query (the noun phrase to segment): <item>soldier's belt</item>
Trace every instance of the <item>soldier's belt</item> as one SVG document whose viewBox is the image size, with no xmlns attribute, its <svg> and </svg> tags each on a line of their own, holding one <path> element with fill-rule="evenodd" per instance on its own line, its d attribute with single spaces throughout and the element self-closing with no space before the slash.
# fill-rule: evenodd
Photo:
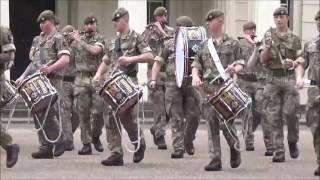
<svg viewBox="0 0 320 180">
<path fill-rule="evenodd" d="M 64 76 L 53 74 L 49 74 L 46 76 L 50 79 L 55 79 L 62 80 L 68 82 L 74 82 L 75 78 L 76 77 L 70 76 Z"/>
<path fill-rule="evenodd" d="M 269 72 L 270 75 L 271 73 L 271 75 L 280 77 L 284 76 L 288 76 L 294 74 L 294 70 L 290 70 L 278 69 L 271 69 L 267 72 Z"/>
<path fill-rule="evenodd" d="M 252 73 L 246 73 L 244 74 L 238 74 L 238 77 L 242 80 L 252 82 L 257 82 L 258 80 L 256 75 Z"/>
<path fill-rule="evenodd" d="M 81 76 L 92 77 L 94 76 L 96 72 L 92 71 L 78 71 L 76 74 Z"/>
</svg>

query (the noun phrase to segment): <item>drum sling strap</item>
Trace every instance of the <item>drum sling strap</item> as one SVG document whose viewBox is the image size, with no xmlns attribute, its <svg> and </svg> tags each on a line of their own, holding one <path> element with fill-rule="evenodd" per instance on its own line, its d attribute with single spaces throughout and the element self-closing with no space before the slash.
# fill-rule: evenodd
<svg viewBox="0 0 320 180">
<path fill-rule="evenodd" d="M 212 38 L 209 38 L 208 41 L 208 48 L 213 61 L 220 75 L 220 76 L 224 81 L 231 77 L 228 75 L 230 74 L 225 73 L 225 69 L 223 67 L 221 63 L 221 61 L 213 44 L 213 42 Z M 248 120 L 249 112 L 250 110 L 251 112 L 251 103 L 249 103 L 248 107 L 249 107 L 244 115 L 242 122 L 242 132 L 244 140 L 245 140 L 248 132 L 249 118 Z M 226 128 L 231 136 L 235 141 L 234 148 L 239 151 L 243 150 L 241 149 L 240 148 L 240 143 L 238 139 L 237 140 L 237 136 L 233 135 L 229 128 L 226 120 L 223 120 L 221 119 Z M 212 81 L 210 82 L 213 82 L 216 78 Z M 217 79 L 219 77 L 218 75 Z"/>
</svg>

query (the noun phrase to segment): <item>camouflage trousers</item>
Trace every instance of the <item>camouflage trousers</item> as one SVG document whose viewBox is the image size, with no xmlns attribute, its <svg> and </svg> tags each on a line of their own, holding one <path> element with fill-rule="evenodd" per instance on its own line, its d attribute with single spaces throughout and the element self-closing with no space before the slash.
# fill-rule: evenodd
<svg viewBox="0 0 320 180">
<path fill-rule="evenodd" d="M 4 148 L 6 146 L 12 144 L 12 138 L 5 130 L 2 126 L 0 122 L 0 146 Z"/>
<path fill-rule="evenodd" d="M 153 117 L 154 120 L 151 129 L 155 132 L 155 136 L 157 137 L 164 136 L 165 134 L 165 127 L 168 121 L 165 105 L 165 84 L 164 86 L 165 79 L 165 75 L 162 71 L 159 75 L 160 76 L 157 81 L 157 86 L 153 89 L 149 88 L 149 96 L 152 103 Z"/>
<path fill-rule="evenodd" d="M 34 116 L 34 124 L 36 129 L 40 129 L 41 125 L 43 130 L 44 131 L 40 130 L 38 132 L 38 137 L 40 145 L 40 149 L 47 151 L 49 151 L 53 148 L 53 144 L 47 141 L 46 136 L 45 138 L 46 135 L 49 140 L 54 140 L 58 138 L 59 134 L 59 133 L 61 129 L 59 121 L 60 116 L 63 111 L 62 107 L 63 107 L 64 100 L 60 98 L 60 102 L 59 100 L 51 107 L 49 109 L 47 116 L 46 115 L 46 109 L 40 112 L 37 112 Z M 55 87 L 58 92 L 58 94 L 61 94 L 63 81 L 61 79 L 51 78 L 50 79 L 51 84 Z M 61 137 L 57 140 L 56 144 L 57 143 L 61 143 L 64 138 L 64 134 L 62 129 Z M 60 109 L 59 108 L 60 105 Z"/>
<path fill-rule="evenodd" d="M 262 114 L 263 101 L 264 99 L 263 92 L 265 84 L 264 80 L 260 80 L 256 82 L 251 82 L 240 79 L 238 79 L 238 83 L 242 90 L 243 90 L 251 97 L 252 101 L 252 108 L 250 113 L 249 111 L 248 125 L 248 129 L 247 136 L 245 140 L 246 145 L 253 145 L 254 143 L 254 133 L 260 123 L 261 123 L 263 135 L 264 143 L 267 150 L 272 150 L 271 133 L 271 124 L 268 124 L 268 122 Z"/>
<path fill-rule="evenodd" d="M 73 134 L 79 125 L 79 116 L 75 106 L 75 101 L 74 90 L 75 86 L 73 82 L 69 82 L 65 81 L 63 83 L 63 88 L 60 94 L 64 102 L 61 108 L 63 109 L 62 114 L 62 125 L 64 136 L 64 142 L 67 144 L 73 144 Z"/>
<path fill-rule="evenodd" d="M 118 115 L 115 115 L 111 109 L 107 109 L 107 108 L 104 110 L 104 117 L 106 121 L 105 126 L 106 126 L 107 146 L 111 154 L 119 154 L 123 156 L 122 139 L 122 131 L 121 124 L 126 131 L 132 144 L 136 146 L 138 141 L 144 139 L 143 131 L 142 130 L 139 126 L 140 126 L 138 117 L 139 105 L 138 103 L 123 113 Z M 133 82 L 137 83 L 137 79 L 133 78 L 131 78 Z M 138 136 L 138 132 L 140 136 L 139 138 Z M 106 104 L 105 107 L 108 107 Z M 106 102 L 103 103 L 107 104 Z"/>
<path fill-rule="evenodd" d="M 81 140 L 83 144 L 88 144 L 92 142 L 92 138 L 99 137 L 102 133 L 102 129 L 104 125 L 103 112 L 104 108 L 103 105 L 103 101 L 101 97 L 99 95 L 97 91 L 97 86 L 93 85 L 89 86 L 80 86 L 76 84 L 75 94 L 76 98 L 76 107 L 79 114 Z"/>
<path fill-rule="evenodd" d="M 283 131 L 284 121 L 285 119 L 287 123 L 288 135 L 288 143 L 294 143 L 298 142 L 299 136 L 299 120 L 296 113 L 299 101 L 299 95 L 297 89 L 293 86 L 295 86 L 295 78 L 294 73 L 293 75 L 283 76 L 282 77 L 269 75 L 266 81 L 266 85 L 264 91 L 265 103 L 263 109 L 263 113 L 265 117 L 268 122 L 272 127 L 272 142 L 275 152 L 284 152 L 284 135 Z"/>
<path fill-rule="evenodd" d="M 192 143 L 195 138 L 196 131 L 198 127 L 200 119 L 200 114 L 201 114 L 199 106 L 198 98 L 199 94 L 193 87 L 185 87 L 179 88 L 176 86 L 167 85 L 166 88 L 165 98 L 166 106 L 166 110 L 170 118 L 172 125 L 172 145 L 175 150 L 180 149 L 184 149 L 184 145 Z"/>
<path fill-rule="evenodd" d="M 315 151 L 317 158 L 317 163 L 320 167 L 320 91 L 319 87 L 308 88 L 308 96 L 307 115 L 307 121 L 309 126 L 310 124 L 312 134 L 313 136 L 313 142 Z"/>
</svg>

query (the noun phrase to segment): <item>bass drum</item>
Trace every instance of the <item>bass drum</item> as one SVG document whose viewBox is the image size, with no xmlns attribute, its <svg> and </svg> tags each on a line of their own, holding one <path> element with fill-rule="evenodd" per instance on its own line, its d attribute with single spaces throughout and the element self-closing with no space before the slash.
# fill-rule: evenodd
<svg viewBox="0 0 320 180">
<path fill-rule="evenodd" d="M 181 86 L 187 85 L 187 79 L 190 77 L 191 73 L 191 64 L 193 61 L 199 49 L 201 43 L 207 38 L 206 35 L 206 31 L 204 27 L 200 26 L 201 27 L 179 27 L 179 28 L 176 34 L 175 48 L 175 52 L 176 82 L 178 87 L 183 87 Z"/>
</svg>

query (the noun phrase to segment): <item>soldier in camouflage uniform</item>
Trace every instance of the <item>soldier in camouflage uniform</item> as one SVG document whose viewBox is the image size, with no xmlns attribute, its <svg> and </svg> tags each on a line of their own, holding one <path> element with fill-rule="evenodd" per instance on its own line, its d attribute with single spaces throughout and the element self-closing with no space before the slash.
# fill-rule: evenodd
<svg viewBox="0 0 320 180">
<path fill-rule="evenodd" d="M 221 10 L 213 9 L 208 12 L 206 16 L 207 25 L 212 37 L 213 42 L 221 61 L 222 66 L 232 75 L 242 70 L 244 62 L 243 61 L 240 46 L 238 41 L 223 32 L 222 29 L 224 22 L 224 14 Z M 201 45 L 197 55 L 192 65 L 192 85 L 196 87 L 202 85 L 204 96 L 212 93 L 217 90 L 218 86 L 223 80 L 219 79 L 212 83 L 208 83 L 219 75 L 219 73 L 215 65 L 208 48 L 208 39 Z M 207 121 L 208 126 L 209 146 L 209 150 L 211 161 L 205 168 L 206 171 L 218 171 L 222 169 L 221 158 L 221 150 L 219 130 L 220 129 L 219 120 L 213 108 L 208 102 L 203 105 L 203 110 L 204 116 Z M 234 124 L 233 125 L 234 120 L 229 120 L 226 128 L 223 124 L 221 128 L 230 148 L 230 164 L 232 168 L 237 168 L 241 163 L 241 157 L 240 153 L 236 148 L 238 148 L 239 142 Z M 202 81 L 199 76 L 199 71 L 202 71 Z M 229 132 L 227 128 L 229 128 Z"/>
<path fill-rule="evenodd" d="M 83 144 L 82 149 L 78 151 L 78 155 L 87 155 L 92 154 L 91 144 L 92 142 L 97 152 L 102 152 L 103 148 L 99 138 L 102 133 L 102 129 L 104 125 L 103 114 L 103 102 L 97 92 L 99 86 L 98 82 L 94 81 L 93 77 L 99 66 L 102 60 L 105 44 L 104 37 L 97 32 L 97 17 L 90 15 L 84 19 L 84 27 L 85 33 L 80 36 L 79 32 L 76 31 L 71 33 L 71 37 L 75 40 L 72 46 L 74 50 L 76 69 L 75 87 L 76 105 L 79 113 L 81 136 L 81 140 Z"/>
<path fill-rule="evenodd" d="M 75 100 L 74 91 L 75 87 L 74 82 L 76 72 L 75 65 L 75 59 L 74 52 L 75 44 L 73 39 L 72 38 L 70 33 L 71 33 L 76 29 L 70 25 L 66 25 L 68 26 L 63 27 L 62 32 L 64 36 L 70 47 L 70 60 L 69 65 L 68 67 L 64 69 L 63 84 L 63 89 L 61 93 L 62 94 L 60 94 L 64 102 L 62 105 L 63 110 L 62 117 L 63 121 L 62 126 L 64 134 L 64 141 L 66 148 L 67 151 L 70 151 L 74 149 L 73 136 L 74 131 L 76 130 L 79 124 L 79 116 L 75 106 Z"/>
<path fill-rule="evenodd" d="M 124 8 L 119 8 L 113 13 L 112 20 L 116 29 L 119 34 L 111 43 L 106 50 L 103 60 L 94 78 L 98 81 L 102 80 L 101 76 L 109 70 L 108 76 L 109 74 L 110 76 L 113 69 L 121 71 L 129 77 L 133 82 L 137 83 L 138 63 L 153 63 L 153 58 L 152 51 L 141 35 L 129 27 L 129 12 Z M 108 147 L 112 155 L 106 159 L 101 161 L 101 164 L 107 166 L 123 166 L 123 152 L 121 142 L 121 130 L 117 126 L 121 123 L 127 132 L 131 142 L 135 146 L 135 151 L 133 157 L 133 162 L 138 163 L 143 160 L 146 147 L 145 141 L 143 137 L 143 133 L 141 129 L 138 129 L 137 118 L 138 106 L 137 104 L 125 112 L 114 116 L 110 115 L 108 120 L 106 120 L 106 127 Z M 138 137 L 139 133 L 141 137 Z"/>
<path fill-rule="evenodd" d="M 272 143 L 274 150 L 273 162 L 285 162 L 285 157 L 283 128 L 284 120 L 286 120 L 288 128 L 288 144 L 291 158 L 297 158 L 299 155 L 297 144 L 299 137 L 299 120 L 297 116 L 297 108 L 299 104 L 299 95 L 297 89 L 294 87 L 295 83 L 295 73 L 293 61 L 297 59 L 301 53 L 301 42 L 300 38 L 288 29 L 287 23 L 289 18 L 287 9 L 283 7 L 279 7 L 273 12 L 276 29 L 270 28 L 265 34 L 263 40 L 263 45 L 260 57 L 261 61 L 265 64 L 267 77 L 266 81 L 266 85 L 263 93 L 266 98 L 263 109 L 263 113 L 268 123 L 272 124 Z"/>
<path fill-rule="evenodd" d="M 176 71 L 175 62 L 175 37 L 165 42 L 164 48 L 162 48 L 159 54 L 155 59 L 152 71 L 152 75 L 150 85 L 151 87 L 155 87 L 157 82 L 156 81 L 157 77 L 162 65 L 166 66 L 165 70 L 167 78 L 165 96 L 166 105 L 167 111 L 172 122 L 172 144 L 175 151 L 171 154 L 171 158 L 183 158 L 184 151 L 186 150 L 188 154 L 193 155 L 194 151 L 193 141 L 195 138 L 196 131 L 198 127 L 200 118 L 200 109 L 196 97 L 198 94 L 195 89 L 191 87 L 191 83 L 186 86 L 179 88 L 176 84 L 175 69 Z M 193 27 L 193 22 L 191 18 L 186 16 L 181 16 L 176 20 L 177 27 L 181 26 L 186 27 Z M 192 82 L 190 77 L 189 82 Z M 183 121 L 185 117 L 186 121 Z"/>
<path fill-rule="evenodd" d="M 249 127 L 247 136 L 245 140 L 246 148 L 247 151 L 254 151 L 254 132 L 261 121 L 263 133 L 264 141 L 266 148 L 265 156 L 273 156 L 272 147 L 270 136 L 271 134 L 270 130 L 271 128 L 265 119 L 261 120 L 262 116 L 261 116 L 263 97 L 263 90 L 265 82 L 264 68 L 260 61 L 255 61 L 254 68 L 251 72 L 247 68 L 242 72 L 238 74 L 238 78 L 239 76 L 238 82 L 241 88 L 251 97 L 252 101 L 252 114 L 251 112 L 248 119 Z M 256 35 L 256 24 L 253 22 L 248 22 L 243 25 L 243 29 L 244 35 L 238 38 L 243 56 L 246 63 L 254 53 L 254 48 L 260 48 L 256 46 L 257 43 L 255 39 Z"/>
<path fill-rule="evenodd" d="M 149 87 L 149 96 L 151 100 L 152 104 L 153 112 L 154 122 L 150 130 L 150 131 L 153 136 L 154 142 L 158 147 L 158 149 L 167 149 L 167 147 L 164 136 L 165 136 L 165 127 L 167 123 L 167 115 L 165 107 L 165 87 L 164 83 L 166 80 L 166 75 L 164 71 L 161 71 L 159 76 L 157 79 L 158 82 L 156 87 L 153 89 Z M 156 21 L 152 23 L 148 24 L 145 30 L 142 35 L 145 39 L 151 48 L 154 56 L 157 56 L 160 50 L 164 45 L 165 40 L 169 38 L 173 33 L 173 28 L 166 25 L 167 21 L 167 11 L 165 7 L 159 7 L 155 9 L 153 14 Z M 148 77 L 151 77 L 151 72 L 152 67 L 151 63 L 148 67 Z M 161 69 L 164 70 L 164 68 Z"/>
<path fill-rule="evenodd" d="M 42 31 L 40 35 L 35 37 L 33 40 L 29 55 L 31 61 L 26 70 L 16 81 L 19 85 L 28 76 L 33 74 L 34 72 L 39 71 L 47 75 L 51 83 L 57 90 L 59 94 L 61 94 L 63 73 L 60 69 L 68 65 L 70 53 L 67 43 L 62 35 L 56 31 L 55 24 L 55 16 L 51 10 L 44 10 L 39 16 L 37 20 L 40 25 L 41 31 Z M 55 156 L 59 156 L 63 154 L 65 149 L 63 141 L 63 132 L 59 140 L 57 138 L 60 130 L 57 117 L 59 117 L 58 102 L 54 106 L 50 108 L 43 126 L 44 133 L 42 130 L 38 131 L 38 135 L 40 143 L 39 151 L 32 153 L 32 157 L 36 159 L 51 159 Z M 34 119 L 35 127 L 39 129 L 44 120 L 47 111 L 45 110 L 36 114 L 39 120 Z M 57 139 L 56 143 L 48 142 L 45 136 L 44 131 L 50 140 Z M 52 153 L 53 145 L 55 146 Z"/>
<path fill-rule="evenodd" d="M 4 88 L 2 87 L 5 80 L 4 73 L 6 70 L 11 69 L 9 65 L 13 62 L 16 49 L 14 44 L 13 43 L 13 37 L 11 31 L 7 28 L 0 26 L 0 101 L 3 96 L 3 90 Z M 16 144 L 12 144 L 12 138 L 6 131 L 2 126 L 0 121 L 0 146 L 5 149 L 7 154 L 6 165 L 9 168 L 13 167 L 16 163 L 18 159 L 19 150 L 19 146 Z M 0 119 L 1 117 L 1 113 L 2 103 L 0 106 Z"/>
<path fill-rule="evenodd" d="M 320 106 L 320 36 L 318 33 L 318 36 L 304 45 L 304 49 L 302 55 L 306 62 L 306 68 L 310 67 L 309 68 L 308 73 L 308 78 L 316 83 L 318 87 L 312 87 L 308 89 L 308 96 L 307 117 L 307 122 L 311 127 L 311 131 L 313 135 L 313 143 L 317 158 L 317 164 L 318 166 L 314 173 L 315 176 L 320 176 L 320 110 L 319 112 Z M 317 29 L 320 34 L 320 11 L 318 11 L 315 17 L 317 24 Z"/>
</svg>

